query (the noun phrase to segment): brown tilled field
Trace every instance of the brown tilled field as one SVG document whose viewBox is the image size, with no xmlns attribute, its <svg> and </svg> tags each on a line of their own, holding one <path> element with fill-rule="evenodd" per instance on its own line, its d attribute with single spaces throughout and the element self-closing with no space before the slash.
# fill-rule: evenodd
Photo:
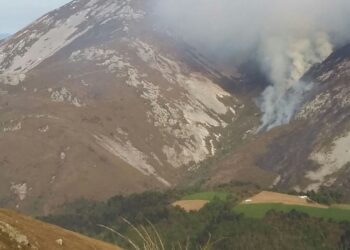
<svg viewBox="0 0 350 250">
<path fill-rule="evenodd" d="M 210 202 L 207 200 L 179 200 L 181 201 L 177 201 L 172 204 L 175 208 L 177 206 L 183 209 L 188 212 L 193 211 L 198 211 L 206 205 L 206 204 Z"/>
<path fill-rule="evenodd" d="M 38 221 L 26 216 L 21 215 L 15 212 L 6 210 L 0 209 L 0 249 L 9 250 L 19 249 L 26 250 L 32 249 L 41 250 L 122 250 L 115 246 L 92 239 L 70 231 L 48 224 Z"/>
<path fill-rule="evenodd" d="M 328 206 L 319 204 L 305 197 L 304 198 L 297 196 L 273 192 L 264 191 L 242 202 L 245 204 L 251 204 L 272 203 L 280 203 L 290 205 L 297 205 L 313 207 L 322 208 L 328 208 Z"/>
</svg>

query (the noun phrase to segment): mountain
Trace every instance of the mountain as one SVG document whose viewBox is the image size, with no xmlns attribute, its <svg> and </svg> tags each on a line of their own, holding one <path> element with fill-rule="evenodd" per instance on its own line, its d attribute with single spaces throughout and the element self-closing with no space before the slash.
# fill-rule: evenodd
<svg viewBox="0 0 350 250">
<path fill-rule="evenodd" d="M 196 184 L 215 185 L 232 181 L 256 183 L 263 187 L 299 191 L 316 190 L 323 186 L 350 190 L 349 175 L 350 149 L 349 118 L 349 99 L 350 45 L 338 49 L 325 61 L 312 67 L 303 78 L 314 83 L 314 87 L 307 95 L 290 123 L 265 132 L 258 132 L 261 114 L 254 99 L 261 91 L 265 81 L 255 66 L 248 63 L 241 68 L 228 70 L 230 65 L 217 65 L 159 24 L 153 9 L 158 0 L 76 0 L 44 16 L 0 44 L 0 183 L 0 206 L 14 208 L 37 214 L 53 212 L 67 202 L 81 198 L 104 200 L 114 195 Z"/>
<path fill-rule="evenodd" d="M 342 48 L 338 49 L 322 63 L 315 66 L 306 73 L 304 80 L 314 82 L 314 87 L 296 113 L 291 123 L 258 135 L 249 143 L 223 160 L 213 172 L 209 183 L 213 184 L 219 181 L 228 181 L 243 178 L 238 174 L 248 168 L 254 167 L 275 173 L 276 177 L 272 185 L 279 189 L 294 189 L 298 191 L 319 190 L 322 186 L 342 191 L 349 198 L 350 182 L 349 184 L 350 168 L 350 60 L 350 44 Z"/>
<path fill-rule="evenodd" d="M 17 249 L 33 249 L 42 250 L 53 249 L 51 250 L 60 249 L 72 249 L 77 250 L 81 249 L 86 250 L 90 249 L 101 250 L 118 250 L 119 248 L 72 232 L 52 225 L 37 221 L 31 218 L 12 211 L 0 209 L 0 249 L 12 250 Z"/>
<path fill-rule="evenodd" d="M 251 98 L 233 93 L 230 86 L 244 84 L 245 78 L 239 75 L 227 76 L 220 74 L 208 60 L 158 24 L 152 11 L 155 1 L 78 0 L 70 3 L 42 17 L 26 28 L 14 35 L 0 46 L 0 152 L 0 205 L 25 210 L 34 213 L 48 213 L 66 202 L 82 197 L 100 200 L 119 193 L 139 192 L 149 189 L 162 189 L 176 186 L 207 161 L 240 144 L 259 123 L 258 110 Z"/>
</svg>

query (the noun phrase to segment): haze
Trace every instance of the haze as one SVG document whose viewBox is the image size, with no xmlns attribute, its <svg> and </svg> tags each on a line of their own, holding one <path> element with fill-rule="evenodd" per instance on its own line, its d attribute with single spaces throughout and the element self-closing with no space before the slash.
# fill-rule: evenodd
<svg viewBox="0 0 350 250">
<path fill-rule="evenodd" d="M 161 22 L 203 52 L 215 57 L 219 60 L 224 58 L 241 63 L 247 59 L 253 60 L 260 65 L 261 69 L 272 83 L 257 100 L 264 115 L 262 119 L 262 128 L 268 129 L 289 122 L 305 93 L 312 88 L 312 83 L 304 83 L 298 82 L 304 73 L 313 65 L 322 61 L 331 54 L 334 48 L 342 45 L 350 40 L 348 29 L 350 25 L 350 0 L 249 0 L 164 0 L 159 2 L 157 12 Z"/>
</svg>

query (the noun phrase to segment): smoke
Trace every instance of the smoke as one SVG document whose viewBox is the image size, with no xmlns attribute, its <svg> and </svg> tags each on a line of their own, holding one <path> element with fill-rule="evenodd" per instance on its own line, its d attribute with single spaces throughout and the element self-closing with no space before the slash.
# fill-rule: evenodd
<svg viewBox="0 0 350 250">
<path fill-rule="evenodd" d="M 312 88 L 313 83 L 301 82 L 300 79 L 309 68 L 314 64 L 322 62 L 332 51 L 332 46 L 326 33 L 317 33 L 302 37 L 271 37 L 263 41 L 259 47 L 261 55 L 258 61 L 269 78 L 272 85 L 267 87 L 259 99 L 258 103 L 263 113 L 261 129 L 269 129 L 289 122 L 300 103 L 304 94 Z"/>
<path fill-rule="evenodd" d="M 220 60 L 229 60 L 241 63 L 248 59 L 254 58 L 271 83 L 259 98 L 258 103 L 263 114 L 262 127 L 268 129 L 289 122 L 301 101 L 304 94 L 312 88 L 312 83 L 301 82 L 300 79 L 311 66 L 322 61 L 331 54 L 334 48 L 342 45 L 350 40 L 350 33 L 348 29 L 350 25 L 350 0 L 223 0 L 160 0 L 156 12 L 162 23 L 203 52 Z"/>
</svg>

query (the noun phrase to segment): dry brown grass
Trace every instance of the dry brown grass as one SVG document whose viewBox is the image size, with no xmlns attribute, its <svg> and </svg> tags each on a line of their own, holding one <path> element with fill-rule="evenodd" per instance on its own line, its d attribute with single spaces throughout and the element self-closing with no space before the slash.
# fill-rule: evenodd
<svg viewBox="0 0 350 250">
<path fill-rule="evenodd" d="M 70 231 L 48 224 L 38 221 L 26 216 L 21 215 L 15 212 L 6 210 L 0 209 L 0 222 L 8 224 L 14 229 L 22 235 L 26 236 L 30 245 L 22 246 L 22 250 L 32 249 L 43 250 L 121 250 L 120 248 L 103 242 L 92 239 Z M 10 238 L 7 233 L 0 230 L 0 249 L 12 250 L 13 249 L 18 249 L 18 244 L 8 239 Z M 62 245 L 58 244 L 56 241 L 62 239 Z"/>
<path fill-rule="evenodd" d="M 204 207 L 210 201 L 206 200 L 179 200 L 181 201 L 177 201 L 173 203 L 172 202 L 172 206 L 176 207 L 177 206 L 183 209 L 188 212 L 193 211 L 198 211 Z"/>
<path fill-rule="evenodd" d="M 243 202 L 245 204 L 251 204 L 272 203 L 280 203 L 290 205 L 298 205 L 311 207 L 324 208 L 328 208 L 328 206 L 322 205 L 308 199 L 305 199 L 298 196 L 290 195 L 280 193 L 264 191 L 250 198 Z"/>
</svg>

